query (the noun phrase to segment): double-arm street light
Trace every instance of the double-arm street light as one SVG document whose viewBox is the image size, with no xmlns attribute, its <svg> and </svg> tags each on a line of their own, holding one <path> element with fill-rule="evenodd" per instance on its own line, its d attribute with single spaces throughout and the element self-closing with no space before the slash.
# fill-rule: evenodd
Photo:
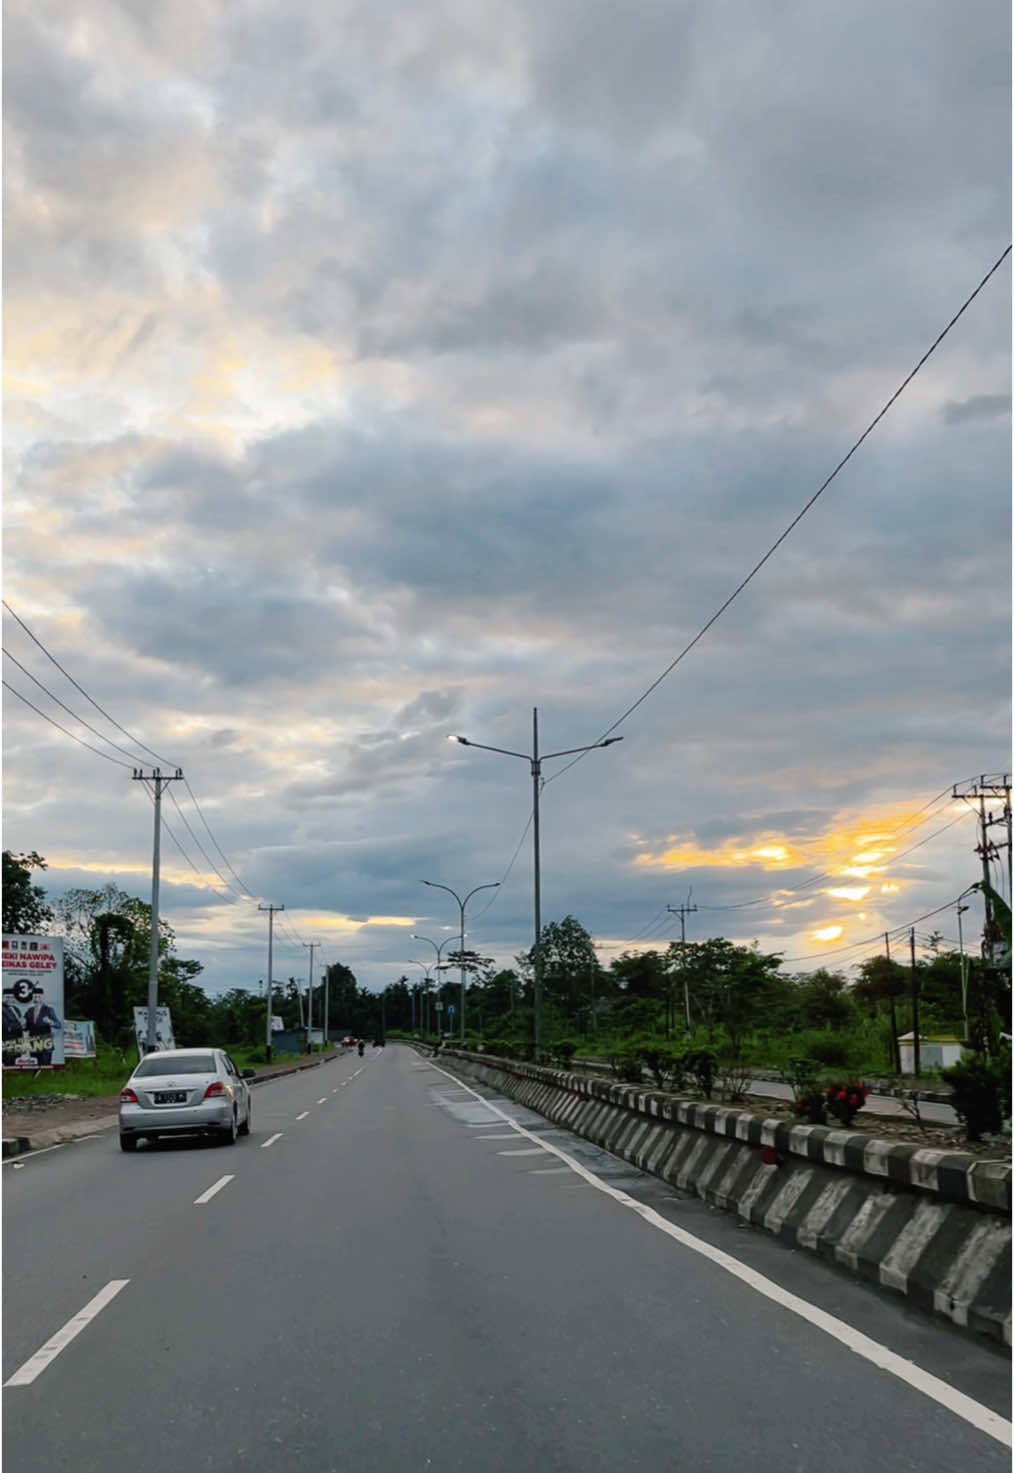
<svg viewBox="0 0 1014 1473">
<path fill-rule="evenodd" d="M 463 745 L 518 758 L 529 762 L 533 785 L 534 906 L 533 972 L 534 976 L 534 1047 L 536 1060 L 541 1059 L 542 1025 L 541 891 L 540 860 L 540 818 L 539 805 L 541 778 L 541 765 L 544 760 L 583 753 L 621 741 L 623 737 L 609 737 L 589 745 L 540 755 L 538 745 L 538 709 L 533 707 L 533 745 L 531 753 L 525 754 L 476 742 L 459 735 L 452 735 L 448 739 Z"/>
<path fill-rule="evenodd" d="M 466 974 L 464 948 L 465 930 L 465 908 L 472 895 L 488 888 L 498 888 L 500 882 L 475 886 L 463 899 L 450 887 L 423 879 L 422 883 L 432 888 L 440 888 L 453 896 L 459 907 L 460 929 L 459 955 L 460 969 L 460 1019 L 459 1038 L 463 1045 L 465 1037 L 465 996 Z M 439 948 L 438 950 L 438 966 L 439 962 Z"/>
<path fill-rule="evenodd" d="M 426 1033 L 423 1017 L 425 1000 L 428 994 L 431 977 L 430 965 L 415 959 L 408 959 L 408 964 L 420 966 L 424 971 L 424 978 L 422 984 L 416 984 L 415 991 L 420 993 L 419 1023 L 421 1032 Z M 415 1032 L 415 997 L 413 993 L 412 1000 L 412 1031 Z"/>
<path fill-rule="evenodd" d="M 415 933 L 411 933 L 411 939 L 421 940 L 434 947 L 436 955 L 435 969 L 439 971 L 443 968 L 442 958 L 444 947 L 458 941 L 458 937 L 454 936 L 447 937 L 440 945 L 432 939 Z M 427 972 L 427 988 L 429 983 L 429 972 Z M 429 1021 L 432 1025 L 432 1015 Z"/>
</svg>

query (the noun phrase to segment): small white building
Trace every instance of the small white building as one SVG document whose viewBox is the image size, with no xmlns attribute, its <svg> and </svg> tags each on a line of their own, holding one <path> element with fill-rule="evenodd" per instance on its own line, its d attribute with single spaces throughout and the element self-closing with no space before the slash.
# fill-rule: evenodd
<svg viewBox="0 0 1014 1473">
<path fill-rule="evenodd" d="M 954 1035 L 924 1035 L 920 1032 L 920 1070 L 940 1069 L 959 1062 L 965 1047 L 961 1040 Z M 902 1073 L 911 1075 L 914 1071 L 914 1032 L 898 1036 Z"/>
</svg>

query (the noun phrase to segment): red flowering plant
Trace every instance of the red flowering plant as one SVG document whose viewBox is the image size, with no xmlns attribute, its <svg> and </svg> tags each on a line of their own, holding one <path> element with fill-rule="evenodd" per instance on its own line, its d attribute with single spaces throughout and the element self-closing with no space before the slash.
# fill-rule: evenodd
<svg viewBox="0 0 1014 1473">
<path fill-rule="evenodd" d="M 859 1080 L 847 1082 L 831 1082 L 825 1087 L 824 1094 L 827 1111 L 844 1127 L 851 1125 L 854 1117 L 864 1106 L 869 1093 L 867 1086 Z"/>
</svg>

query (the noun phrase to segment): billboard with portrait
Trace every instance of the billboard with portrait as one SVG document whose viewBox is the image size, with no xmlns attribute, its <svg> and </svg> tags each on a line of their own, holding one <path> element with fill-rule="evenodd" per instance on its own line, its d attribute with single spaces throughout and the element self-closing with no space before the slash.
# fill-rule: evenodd
<svg viewBox="0 0 1014 1473">
<path fill-rule="evenodd" d="M 38 1069 L 62 1066 L 65 1061 L 64 1038 L 64 984 L 63 939 L 58 937 L 4 934 L 2 938 L 2 1059 L 4 1068 Z"/>
</svg>

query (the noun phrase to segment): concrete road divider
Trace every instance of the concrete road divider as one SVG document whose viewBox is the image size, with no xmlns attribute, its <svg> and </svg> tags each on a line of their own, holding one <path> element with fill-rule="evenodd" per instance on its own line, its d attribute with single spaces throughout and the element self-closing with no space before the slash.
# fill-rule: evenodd
<svg viewBox="0 0 1014 1473">
<path fill-rule="evenodd" d="M 443 1048 L 440 1058 L 451 1071 L 489 1086 L 642 1169 L 796 1246 L 817 1254 L 891 1290 L 960 1327 L 1011 1344 L 1011 1163 L 895 1143 L 846 1130 L 765 1120 L 747 1112 L 528 1064 Z"/>
</svg>

